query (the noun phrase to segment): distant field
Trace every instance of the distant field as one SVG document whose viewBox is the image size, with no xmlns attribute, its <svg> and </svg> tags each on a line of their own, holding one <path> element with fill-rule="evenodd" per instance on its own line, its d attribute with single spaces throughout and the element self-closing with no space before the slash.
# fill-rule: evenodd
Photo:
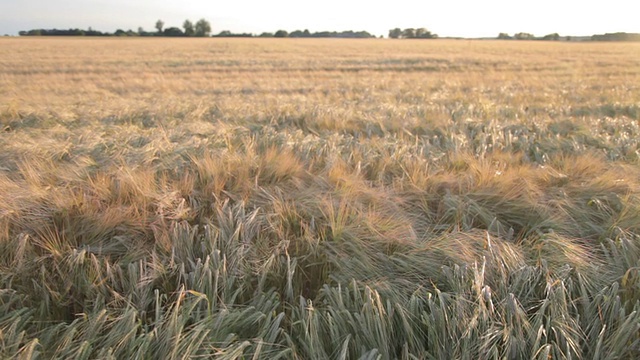
<svg viewBox="0 0 640 360">
<path fill-rule="evenodd" d="M 529 41 L 285 39 L 182 39 L 0 38 L 0 358 L 121 359 L 264 359 L 631 359 L 640 357 L 640 43 L 564 43 Z"/>
</svg>

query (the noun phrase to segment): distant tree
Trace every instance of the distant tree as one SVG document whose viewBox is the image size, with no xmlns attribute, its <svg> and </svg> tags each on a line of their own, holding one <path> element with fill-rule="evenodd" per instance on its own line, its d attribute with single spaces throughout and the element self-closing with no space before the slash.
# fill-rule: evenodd
<svg viewBox="0 0 640 360">
<path fill-rule="evenodd" d="M 278 30 L 274 35 L 274 37 L 279 38 L 283 38 L 288 37 L 288 32 L 284 30 Z"/>
<path fill-rule="evenodd" d="M 117 29 L 115 33 L 113 34 L 116 36 L 127 36 L 126 32 L 125 31 L 121 29 Z"/>
<path fill-rule="evenodd" d="M 141 37 L 142 36 L 145 34 L 145 31 L 143 27 L 138 27 L 138 33 Z"/>
<path fill-rule="evenodd" d="M 102 32 L 94 30 L 92 27 L 89 27 L 87 31 L 85 31 L 85 35 L 88 36 L 100 36 L 111 35 L 109 34 L 103 34 Z"/>
<path fill-rule="evenodd" d="M 203 19 L 200 19 L 195 25 L 195 35 L 199 37 L 203 37 L 211 35 L 210 34 L 212 29 L 210 24 L 207 20 Z"/>
<path fill-rule="evenodd" d="M 306 31 L 297 30 L 289 34 L 289 37 L 297 37 L 320 38 L 370 38 L 374 36 L 369 33 L 365 31 L 359 31 L 347 30 L 339 32 L 333 31 L 324 31 L 311 33 Z"/>
<path fill-rule="evenodd" d="M 418 38 L 425 39 L 429 39 L 437 37 L 437 35 L 432 33 L 428 30 L 425 28 L 417 28 L 415 32 L 415 37 Z"/>
<path fill-rule="evenodd" d="M 180 37 L 184 36 L 184 35 L 183 31 L 179 28 L 175 27 L 172 27 L 165 29 L 162 34 L 167 37 Z"/>
<path fill-rule="evenodd" d="M 512 39 L 512 38 L 509 34 L 505 33 L 499 33 L 498 37 L 496 38 L 499 39 L 505 40 Z"/>
<path fill-rule="evenodd" d="M 400 28 L 397 28 L 389 30 L 389 38 L 397 39 L 398 38 L 402 35 L 402 31 Z"/>
<path fill-rule="evenodd" d="M 402 35 L 403 38 L 407 38 L 409 39 L 414 38 L 416 37 L 416 33 L 414 28 L 407 28 L 403 30 Z"/>
<path fill-rule="evenodd" d="M 529 33 L 521 32 L 516 34 L 515 33 L 514 38 L 517 40 L 531 40 L 535 39 L 534 35 Z"/>
<path fill-rule="evenodd" d="M 560 35 L 557 33 L 553 33 L 551 34 L 546 35 L 541 39 L 544 40 L 552 41 L 556 41 L 560 40 Z"/>
<path fill-rule="evenodd" d="M 188 19 L 184 21 L 183 26 L 184 30 L 184 34 L 187 36 L 194 36 L 195 34 L 195 29 L 193 23 L 189 20 Z"/>
<path fill-rule="evenodd" d="M 157 28 L 158 33 L 162 33 L 164 25 L 164 22 L 162 20 L 158 20 L 155 25 L 156 30 Z"/>
<path fill-rule="evenodd" d="M 237 37 L 235 38 L 241 37 L 245 37 L 245 38 L 249 37 L 253 37 L 255 36 L 251 33 L 234 33 L 228 30 L 224 30 L 222 31 L 216 35 L 211 35 L 214 37 Z"/>
<path fill-rule="evenodd" d="M 349 31 L 344 31 L 335 35 L 336 37 L 345 38 L 374 38 L 375 36 L 371 34 L 366 31 L 355 31 L 347 30 Z"/>
<path fill-rule="evenodd" d="M 635 33 L 618 32 L 614 33 L 609 33 L 593 35 L 591 38 L 592 41 L 640 41 L 640 33 Z"/>
<path fill-rule="evenodd" d="M 260 34 L 259 37 L 274 37 L 274 34 L 269 32 L 264 32 Z"/>
</svg>

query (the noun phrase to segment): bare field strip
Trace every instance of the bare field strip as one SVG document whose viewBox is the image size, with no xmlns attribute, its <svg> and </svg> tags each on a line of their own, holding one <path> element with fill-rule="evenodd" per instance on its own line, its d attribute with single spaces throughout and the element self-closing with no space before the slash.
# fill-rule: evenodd
<svg viewBox="0 0 640 360">
<path fill-rule="evenodd" d="M 632 359 L 640 355 L 640 43 L 570 43 L 527 41 L 286 39 L 184 39 L 0 38 L 0 358 L 106 359 L 271 358 L 300 359 L 490 359 Z"/>
</svg>

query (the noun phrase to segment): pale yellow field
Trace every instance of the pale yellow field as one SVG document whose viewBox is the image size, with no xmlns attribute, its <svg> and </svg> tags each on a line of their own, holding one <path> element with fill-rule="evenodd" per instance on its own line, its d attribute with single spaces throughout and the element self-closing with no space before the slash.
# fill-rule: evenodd
<svg viewBox="0 0 640 360">
<path fill-rule="evenodd" d="M 594 110 L 603 105 L 636 106 L 640 97 L 640 45 L 633 43 L 591 43 L 587 44 L 536 42 L 460 41 L 439 41 L 255 39 L 33 39 L 0 39 L 0 105 L 5 111 L 42 114 L 55 113 L 64 119 L 100 117 L 140 110 L 174 112 L 215 107 L 228 116 L 242 118 L 247 115 L 257 116 L 261 113 L 272 115 L 289 112 L 339 112 L 345 121 L 362 111 L 376 121 L 387 121 L 391 111 L 412 121 L 421 121 L 409 113 L 420 110 L 430 119 L 448 115 L 453 107 L 474 105 L 476 115 L 493 116 L 493 112 L 509 108 L 515 114 L 522 115 L 525 107 L 542 117 L 555 117 L 576 108 Z"/>
<path fill-rule="evenodd" d="M 286 39 L 182 39 L 0 38 L 0 358 L 305 359 L 453 359 L 556 359 L 637 358 L 640 354 L 640 43 L 574 43 L 526 41 Z"/>
<path fill-rule="evenodd" d="M 110 122 L 143 117 L 174 126 L 206 126 L 219 122 L 238 125 L 280 123 L 297 119 L 308 130 L 351 130 L 370 124 L 395 132 L 442 125 L 452 120 L 506 121 L 516 123 L 521 119 L 543 123 L 571 119 L 588 125 L 591 120 L 624 115 L 637 119 L 640 100 L 640 45 L 634 43 L 590 44 L 533 42 L 466 41 L 417 41 L 318 39 L 307 40 L 295 39 L 83 39 L 18 38 L 0 40 L 0 123 L 8 130 L 33 119 L 36 128 L 71 122 L 76 124 L 55 131 L 72 132 L 63 148 L 79 141 L 73 138 L 89 124 L 91 130 L 111 129 Z M 37 133 L 6 134 L 1 159 L 10 164 L 15 157 L 6 144 L 14 139 L 22 143 L 32 141 L 32 150 L 36 152 L 40 142 Z"/>
</svg>

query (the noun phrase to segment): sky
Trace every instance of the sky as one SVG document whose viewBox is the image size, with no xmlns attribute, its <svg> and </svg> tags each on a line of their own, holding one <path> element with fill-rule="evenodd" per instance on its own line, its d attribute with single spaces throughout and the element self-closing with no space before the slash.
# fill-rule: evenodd
<svg viewBox="0 0 640 360">
<path fill-rule="evenodd" d="M 18 31 L 39 28 L 92 28 L 96 30 L 112 32 L 120 28 L 124 30 L 143 28 L 148 31 L 154 30 L 155 23 L 159 18 L 165 22 L 165 27 L 181 27 L 185 19 L 195 21 L 205 17 L 212 25 L 213 34 L 227 29 L 233 32 L 274 32 L 280 29 L 320 31 L 364 30 L 376 35 L 386 35 L 391 28 L 424 27 L 442 37 L 495 37 L 501 32 L 509 33 L 526 32 L 541 36 L 552 33 L 577 36 L 616 32 L 640 32 L 640 4 L 635 0 L 580 1 L 572 0 L 538 0 L 534 1 L 500 0 L 447 0 L 435 1 L 421 0 L 387 1 L 353 0 L 327 0 L 306 2 L 298 0 L 232 0 L 222 1 L 200 0 L 0 0 L 0 34 L 16 35 Z"/>
</svg>

